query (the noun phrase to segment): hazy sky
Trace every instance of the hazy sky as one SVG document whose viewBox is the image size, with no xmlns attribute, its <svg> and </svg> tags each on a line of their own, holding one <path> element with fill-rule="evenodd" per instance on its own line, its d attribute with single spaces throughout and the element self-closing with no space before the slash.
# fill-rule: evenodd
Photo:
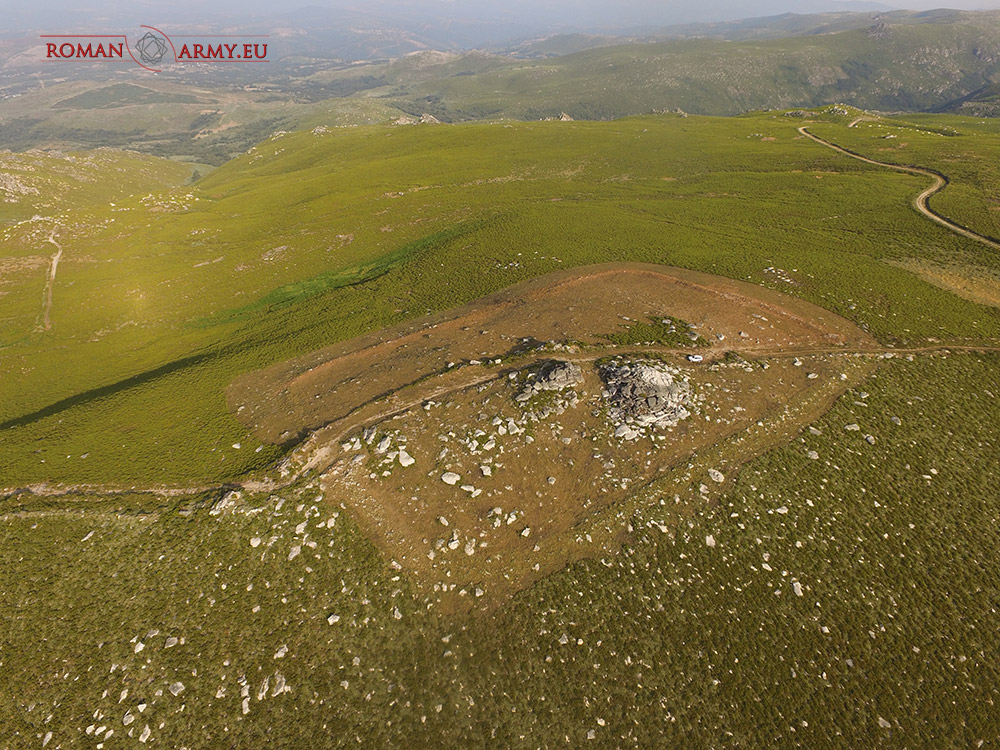
<svg viewBox="0 0 1000 750">
<path fill-rule="evenodd" d="M 296 11 L 305 8 L 352 11 L 351 17 L 376 18 L 384 23 L 436 25 L 450 20 L 509 28 L 513 25 L 538 32 L 575 30 L 606 31 L 642 26 L 651 27 L 698 21 L 732 20 L 790 12 L 812 13 L 836 10 L 863 11 L 896 8 L 927 9 L 941 7 L 964 8 L 1000 8 L 1000 0 L 789 0 L 667 0 L 174 0 L 170 3 L 154 0 L 0 0 L 0 28 L 7 31 L 64 28 L 81 24 L 192 23 L 236 23 L 262 17 L 275 18 L 300 16 Z"/>
</svg>

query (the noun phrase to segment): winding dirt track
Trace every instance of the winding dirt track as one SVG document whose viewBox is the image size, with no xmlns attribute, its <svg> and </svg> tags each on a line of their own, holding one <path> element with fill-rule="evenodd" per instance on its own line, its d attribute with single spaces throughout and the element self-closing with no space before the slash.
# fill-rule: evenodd
<svg viewBox="0 0 1000 750">
<path fill-rule="evenodd" d="M 928 169 L 881 162 L 855 153 L 815 135 L 802 126 L 797 129 L 803 135 L 824 146 L 856 160 L 897 171 L 931 178 L 934 182 L 913 199 L 913 207 L 926 217 L 956 234 L 978 242 L 999 251 L 1000 243 L 959 225 L 936 212 L 928 206 L 928 199 L 948 185 L 948 177 Z M 230 484 L 227 488 L 255 491 L 272 491 L 294 484 L 306 471 L 320 469 L 330 463 L 329 456 L 315 447 L 319 437 L 331 443 L 357 426 L 357 420 L 365 410 L 360 407 L 333 424 L 314 430 L 311 435 L 295 452 L 309 456 L 294 473 L 282 479 L 251 480 Z M 951 345 L 944 344 L 934 346 L 898 349 L 877 347 L 815 348 L 805 347 L 797 351 L 774 351 L 748 349 L 742 352 L 753 356 L 790 357 L 798 355 L 833 354 L 846 355 L 924 354 L 955 351 L 976 352 L 1000 352 L 1000 347 Z M 146 491 L 163 496 L 187 495 L 218 489 L 218 485 L 187 487 L 150 487 L 143 490 L 82 485 L 53 487 L 36 485 L 28 488 L 0 488 L 0 498 L 26 490 L 35 495 L 57 496 L 81 492 L 92 495 L 112 495 L 130 491 Z M 381 412 L 363 414 L 366 422 L 380 420 L 432 398 L 496 378 L 495 372 L 477 373 L 445 387 L 431 390 L 417 389 L 418 395 L 411 394 L 404 404 L 396 403 Z M 47 292 L 44 329 L 50 329 L 49 311 L 52 301 L 52 287 L 63 248 L 54 240 L 55 231 L 47 240 L 59 250 L 53 257 Z M 644 349 L 642 353 L 682 355 L 690 353 L 689 349 L 654 347 Z M 596 359 L 598 355 L 563 355 L 559 358 L 581 362 Z M 720 347 L 703 351 L 709 361 L 722 353 Z M 605 356 L 616 347 L 609 347 L 601 353 Z M 547 355 L 539 359 L 551 358 Z"/>
<path fill-rule="evenodd" d="M 929 177 L 933 180 L 932 184 L 913 199 L 913 207 L 926 217 L 956 234 L 981 243 L 995 250 L 1000 250 L 1000 243 L 964 227 L 939 214 L 929 207 L 928 202 L 929 198 L 944 188 L 948 183 L 948 177 L 929 169 L 881 162 L 860 155 L 810 133 L 805 126 L 797 128 L 799 132 L 816 142 L 851 158 L 870 164 L 906 173 Z"/>
<path fill-rule="evenodd" d="M 51 329 L 51 324 L 50 315 L 53 299 L 53 291 L 58 265 L 64 250 L 55 239 L 55 228 L 46 241 L 56 247 L 57 251 L 52 257 L 51 264 L 46 287 L 44 312 L 42 330 L 47 331 Z"/>
<path fill-rule="evenodd" d="M 271 492 L 290 486 L 310 471 L 320 473 L 332 463 L 336 455 L 319 449 L 320 444 L 337 445 L 343 437 L 363 424 L 378 422 L 419 405 L 429 399 L 436 399 L 451 393 L 502 377 L 503 373 L 483 367 L 464 367 L 464 375 L 442 387 L 425 382 L 414 388 L 402 388 L 407 392 L 404 398 L 388 403 L 382 398 L 358 408 L 334 423 L 314 431 L 292 454 L 298 454 L 300 461 L 293 473 L 281 478 L 250 479 L 239 482 L 190 486 L 152 486 L 148 487 L 95 485 L 35 485 L 0 488 L 0 500 L 25 491 L 36 496 L 55 497 L 76 494 L 96 496 L 110 496 L 133 492 L 147 492 L 163 497 L 176 497 L 224 489 Z M 810 355 L 871 356 L 965 352 L 1000 353 L 1000 347 L 976 345 L 940 345 L 909 348 L 859 347 L 805 347 L 794 350 L 769 351 L 764 349 L 749 349 L 742 352 L 753 357 L 771 357 L 791 358 Z M 564 352 L 558 355 L 560 359 L 579 363 L 590 362 L 609 354 L 672 355 L 680 357 L 693 353 L 690 348 L 648 347 L 636 350 L 632 347 L 609 346 L 598 352 L 571 354 Z M 705 366 L 725 354 L 724 347 L 718 346 L 698 351 L 705 356 Z M 519 369 L 535 362 L 551 359 L 554 355 L 550 352 L 518 362 Z"/>
</svg>

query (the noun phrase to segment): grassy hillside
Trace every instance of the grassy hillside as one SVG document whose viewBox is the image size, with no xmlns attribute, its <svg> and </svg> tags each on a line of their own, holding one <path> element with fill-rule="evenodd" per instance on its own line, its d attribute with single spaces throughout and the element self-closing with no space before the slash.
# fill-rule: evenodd
<svg viewBox="0 0 1000 750">
<path fill-rule="evenodd" d="M 994 83 L 990 83 L 954 101 L 946 103 L 933 109 L 934 112 L 946 112 L 973 117 L 997 117 L 1000 113 L 1000 86 Z"/>
<path fill-rule="evenodd" d="M 98 206 L 106 207 L 141 191 L 164 189 L 182 184 L 192 176 L 192 167 L 146 156 L 109 149 L 86 152 L 63 153 L 48 151 L 31 151 L 24 153 L 0 152 L 0 226 L 7 230 L 10 225 L 37 217 L 49 216 L 71 206 L 80 208 Z"/>
<path fill-rule="evenodd" d="M 373 85 L 363 76 L 333 87 L 306 80 L 300 90 L 278 92 L 274 86 L 237 86 L 222 80 L 191 86 L 180 80 L 155 80 L 135 71 L 132 82 L 116 83 L 100 80 L 59 81 L 0 102 L 0 147 L 19 150 L 40 146 L 63 149 L 110 147 L 129 149 L 190 162 L 218 165 L 241 153 L 279 129 L 299 127 L 317 115 L 330 124 L 353 125 L 386 122 L 400 115 L 400 111 L 377 100 L 348 100 L 336 98 Z"/>
<path fill-rule="evenodd" d="M 192 166 L 128 152 L 0 153 L 0 487 L 33 487 L 0 496 L 0 664 L 7 683 L 0 702 L 0 735 L 9 747 L 678 747 L 985 747 L 1000 740 L 996 622 L 1000 445 L 1000 355 L 1000 281 L 1000 258 L 980 243 L 956 236 L 917 213 L 910 202 L 929 180 L 853 160 L 802 136 L 799 127 L 875 160 L 933 168 L 951 179 L 931 207 L 980 232 L 996 236 L 998 124 L 950 114 L 883 118 L 836 106 L 733 117 L 650 115 L 613 121 L 347 127 L 350 110 L 308 111 L 309 128 L 272 136 L 189 185 Z M 237 376 L 394 323 L 413 321 L 551 271 L 607 261 L 643 261 L 696 269 L 769 287 L 836 312 L 868 331 L 886 351 L 829 363 L 847 391 L 826 414 L 752 461 L 750 442 L 728 446 L 741 455 L 712 475 L 718 455 L 707 447 L 567 534 L 575 552 L 488 616 L 448 614 L 358 527 L 347 486 L 308 475 L 291 485 L 257 491 L 228 483 L 270 473 L 290 446 L 264 444 L 232 415 L 224 392 Z M 147 100 L 182 94 L 154 87 L 139 106 L 131 89 L 57 91 L 49 106 L 66 114 L 194 105 Z M 514 86 L 484 55 L 477 70 L 462 76 L 463 59 L 437 60 L 455 74 L 445 107 L 485 107 L 484 81 Z M 541 91 L 570 100 L 617 58 L 625 66 L 636 49 L 580 53 L 584 76 Z M 676 325 L 609 320 L 594 334 L 671 341 Z M 761 365 L 731 353 L 721 364 L 737 373 Z M 774 421 L 794 420 L 792 404 L 774 403 Z M 608 476 L 633 478 L 637 467 L 610 464 Z M 637 67 L 645 76 L 670 65 L 666 57 Z M 696 55 L 714 55 L 714 43 L 686 42 Z M 609 80 L 626 89 L 627 73 L 611 66 Z M 734 86 L 730 71 L 705 96 Z M 753 47 L 779 67 L 770 42 Z M 388 100 L 360 100 L 383 114 Z M 866 33 L 846 32 L 865 52 Z"/>
<path fill-rule="evenodd" d="M 662 489 L 651 503 L 620 521 L 631 530 L 620 555 L 596 555 L 550 576 L 487 619 L 440 617 L 369 543 L 333 497 L 323 502 L 314 484 L 219 502 L 222 494 L 168 499 L 133 493 L 111 498 L 9 498 L 0 522 L 0 561 L 6 574 L 0 602 L 5 612 L 0 658 L 9 679 L 0 719 L 11 747 L 91 747 L 95 736 L 109 748 L 147 744 L 189 748 L 282 746 L 549 747 L 833 746 L 974 746 L 1000 738 L 996 712 L 981 709 L 995 701 L 1000 657 L 995 632 L 998 538 L 996 499 L 1000 362 L 996 356 L 895 357 L 793 443 L 747 465 L 723 495 L 710 503 L 682 482 Z M 871 446 L 843 425 L 858 422 L 878 440 Z M 680 512 L 682 519 L 661 532 L 664 519 Z"/>
<path fill-rule="evenodd" d="M 816 106 L 831 101 L 843 101 L 856 106 L 886 110 L 924 110 L 964 96 L 986 84 L 1000 67 L 1000 47 L 997 42 L 998 17 L 987 14 L 970 23 L 897 24 L 880 22 L 868 28 L 772 40 L 731 42 L 722 40 L 697 39 L 597 48 L 546 60 L 514 61 L 496 70 L 464 76 L 441 77 L 420 87 L 419 94 L 401 100 L 412 110 L 423 108 L 440 118 L 485 117 L 540 118 L 566 112 L 577 119 L 602 119 L 657 110 L 680 108 L 691 113 L 723 115 L 761 109 Z"/>
<path fill-rule="evenodd" d="M 914 114 L 897 117 L 866 117 L 852 128 L 823 124 L 816 125 L 813 129 L 818 135 L 829 137 L 840 145 L 864 156 L 888 163 L 921 165 L 939 171 L 950 179 L 949 187 L 931 199 L 932 208 L 981 233 L 994 238 L 1000 237 L 1000 171 L 997 167 L 997 143 L 992 136 L 996 129 L 992 123 L 965 117 Z"/>
<path fill-rule="evenodd" d="M 965 263 L 980 250 L 916 215 L 908 203 L 925 181 L 856 162 L 806 140 L 796 130 L 802 119 L 771 114 L 733 119 L 662 116 L 613 122 L 313 129 L 274 137 L 192 186 L 137 195 L 111 204 L 68 208 L 40 222 L 11 226 L 2 237 L 4 256 L 41 256 L 43 261 L 11 278 L 1 303 L 6 322 L 3 341 L 0 450 L 6 482 L 193 482 L 225 480 L 267 467 L 281 449 L 258 444 L 226 410 L 223 389 L 239 374 L 385 325 L 447 308 L 556 268 L 617 260 L 649 261 L 703 270 L 782 289 L 846 316 L 888 345 L 993 342 L 1000 336 L 999 311 L 961 298 L 897 267 L 914 258 L 942 264 Z M 50 330 L 40 330 L 51 235 L 64 249 L 53 291 Z M 956 137 L 987 152 L 998 136 L 982 131 Z M 832 115 L 830 128 L 849 133 L 844 116 Z M 980 266 L 996 269 L 996 258 L 981 258 Z"/>
</svg>

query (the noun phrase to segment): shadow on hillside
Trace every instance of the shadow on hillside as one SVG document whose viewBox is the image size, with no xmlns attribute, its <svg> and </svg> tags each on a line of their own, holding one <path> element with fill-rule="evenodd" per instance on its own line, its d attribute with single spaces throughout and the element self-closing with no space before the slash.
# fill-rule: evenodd
<svg viewBox="0 0 1000 750">
<path fill-rule="evenodd" d="M 179 359 L 156 368 L 107 385 L 92 389 L 60 400 L 33 412 L 0 423 L 0 430 L 24 426 L 31 423 L 57 414 L 72 407 L 83 405 L 121 392 L 171 374 L 184 368 L 198 364 L 210 358 L 211 354 L 200 354 Z"/>
</svg>

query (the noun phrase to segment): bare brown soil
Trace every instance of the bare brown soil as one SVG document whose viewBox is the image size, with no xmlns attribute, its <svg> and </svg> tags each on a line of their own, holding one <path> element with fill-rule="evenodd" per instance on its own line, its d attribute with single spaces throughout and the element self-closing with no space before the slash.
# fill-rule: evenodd
<svg viewBox="0 0 1000 750">
<path fill-rule="evenodd" d="M 901 261 L 886 261 L 891 264 L 917 274 L 928 283 L 951 292 L 964 299 L 981 304 L 1000 307 L 1000 275 L 991 269 L 983 267 L 948 265 L 940 264 L 925 260 L 914 258 Z"/>
<path fill-rule="evenodd" d="M 871 346 L 874 341 L 848 321 L 809 303 L 754 285 L 688 270 L 648 264 L 604 264 L 548 274 L 453 310 L 322 349 L 309 355 L 239 378 L 230 387 L 227 401 L 241 422 L 253 428 L 262 439 L 276 443 L 288 441 L 343 418 L 365 403 L 446 369 L 449 363 L 486 362 L 510 353 L 526 338 L 547 342 L 576 342 L 595 346 L 607 343 L 599 335 L 617 332 L 630 320 L 669 315 L 697 326 L 698 333 L 713 345 L 705 354 L 713 357 L 724 351 L 775 352 L 814 348 Z"/>
<path fill-rule="evenodd" d="M 766 421 L 786 438 L 820 415 L 850 383 L 840 380 L 841 372 L 856 372 L 858 365 L 830 355 L 776 356 L 765 360 L 696 367 L 675 354 L 674 367 L 688 377 L 698 399 L 689 418 L 672 427 L 630 442 L 614 435 L 595 362 L 583 360 L 584 382 L 577 390 L 580 402 L 539 420 L 525 419 L 526 408 L 514 401 L 518 389 L 507 376 L 452 392 L 397 413 L 369 427 L 368 440 L 360 427 L 343 435 L 327 457 L 333 464 L 322 476 L 327 499 L 345 504 L 368 534 L 429 598 L 445 611 L 492 608 L 536 580 L 571 561 L 614 549 L 628 520 L 610 521 L 603 534 L 588 528 L 588 520 L 657 485 L 656 494 L 676 514 L 674 495 L 704 484 L 708 490 L 718 488 L 706 469 L 723 467 L 726 477 L 741 463 L 769 446 L 758 440 L 743 441 L 715 465 L 699 469 L 686 479 L 670 475 L 702 454 Z M 459 476 L 453 485 L 443 481 L 447 471 Z"/>
<path fill-rule="evenodd" d="M 348 508 L 373 540 L 441 610 L 492 609 L 537 579 L 573 560 L 614 548 L 628 522 L 618 515 L 637 495 L 653 493 L 668 504 L 694 486 L 698 502 L 718 486 L 698 463 L 707 456 L 729 475 L 742 463 L 822 414 L 868 365 L 850 352 L 876 350 L 875 342 L 853 324 L 811 304 L 756 286 L 691 271 L 651 265 L 617 264 L 576 269 L 547 275 L 450 312 L 334 346 L 239 379 L 229 390 L 230 405 L 242 420 L 272 441 L 313 433 L 293 454 L 286 474 L 320 471 L 327 498 Z M 615 436 L 596 365 L 610 355 L 662 360 L 689 381 L 696 397 L 690 418 L 634 441 Z M 708 347 L 612 346 L 600 336 L 654 316 L 669 316 L 693 324 Z M 585 373 L 576 404 L 549 392 L 526 404 L 515 401 L 524 369 L 546 358 L 577 362 Z M 527 339 L 548 344 L 512 354 Z M 705 356 L 705 362 L 688 362 L 691 352 Z M 459 476 L 452 484 L 444 480 L 448 471 Z"/>
</svg>

